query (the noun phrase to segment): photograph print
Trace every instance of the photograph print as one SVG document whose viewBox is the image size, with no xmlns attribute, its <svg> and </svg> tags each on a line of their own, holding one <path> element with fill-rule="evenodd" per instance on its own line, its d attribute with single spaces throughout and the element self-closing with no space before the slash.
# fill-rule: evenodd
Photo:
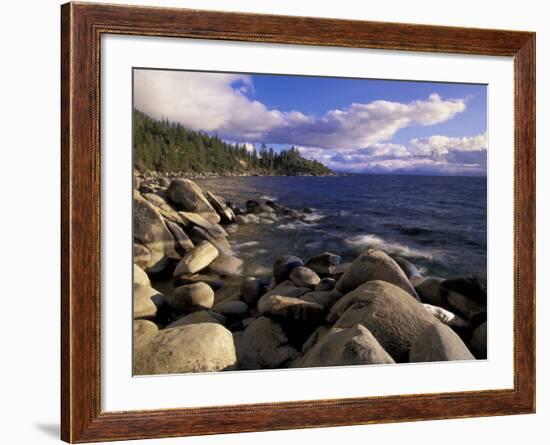
<svg viewBox="0 0 550 445">
<path fill-rule="evenodd" d="M 481 84 L 244 73 L 211 72 L 133 68 L 133 172 L 133 372 L 134 376 L 207 372 L 439 362 L 487 359 L 487 85 Z"/>
</svg>

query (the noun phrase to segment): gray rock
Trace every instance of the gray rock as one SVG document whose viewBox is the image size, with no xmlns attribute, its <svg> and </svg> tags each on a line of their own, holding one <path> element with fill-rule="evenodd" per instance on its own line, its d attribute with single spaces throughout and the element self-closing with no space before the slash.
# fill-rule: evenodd
<svg viewBox="0 0 550 445">
<path fill-rule="evenodd" d="M 148 287 L 151 287 L 151 283 L 149 278 L 147 274 L 138 266 L 134 263 L 133 272 L 133 280 L 134 284 L 140 285 Z"/>
<path fill-rule="evenodd" d="M 165 219 L 177 224 L 183 224 L 183 222 L 177 211 L 166 202 L 158 193 L 147 193 L 143 195 L 146 200 L 153 205 L 156 209 Z"/>
<path fill-rule="evenodd" d="M 147 269 L 150 265 L 151 259 L 151 251 L 144 246 L 140 243 L 134 242 L 133 245 L 133 260 L 136 265 L 143 269 Z"/>
<path fill-rule="evenodd" d="M 217 223 L 213 223 L 207 219 L 198 214 L 190 212 L 181 212 L 181 210 L 178 214 L 187 225 L 192 226 L 197 226 L 208 232 L 212 237 L 217 238 L 222 238 L 227 237 L 227 234 L 223 228 Z"/>
<path fill-rule="evenodd" d="M 281 295 L 266 295 L 262 296 L 258 302 L 258 309 L 260 313 L 295 320 L 313 322 L 322 320 L 324 308 L 320 304 L 303 300 L 298 298 L 279 296 Z"/>
<path fill-rule="evenodd" d="M 457 292 L 452 291 L 448 291 L 447 302 L 450 307 L 469 320 L 473 320 L 479 317 L 486 318 L 487 309 L 485 304 L 469 298 Z"/>
<path fill-rule="evenodd" d="M 169 258 L 177 259 L 179 256 L 175 250 L 175 242 L 172 235 L 166 226 L 162 217 L 152 205 L 137 193 L 134 193 L 133 202 L 133 209 L 134 239 L 138 241 L 146 247 L 152 252 L 160 253 Z"/>
<path fill-rule="evenodd" d="M 273 275 L 277 283 L 287 280 L 292 270 L 296 267 L 303 266 L 303 263 L 301 259 L 295 256 L 289 255 L 284 255 L 276 259 L 273 265 Z"/>
<path fill-rule="evenodd" d="M 233 222 L 235 217 L 234 213 L 226 204 L 222 198 L 208 191 L 207 191 L 205 195 L 208 201 L 211 205 L 216 211 L 220 217 L 222 223 L 228 224 Z"/>
<path fill-rule="evenodd" d="M 300 359 L 294 365 L 300 367 L 340 366 L 349 365 L 382 364 L 388 364 L 395 363 L 391 357 L 382 347 L 368 329 L 361 325 L 357 325 L 344 329 L 332 328 Z"/>
<path fill-rule="evenodd" d="M 292 269 L 289 275 L 290 280 L 298 287 L 309 287 L 314 288 L 320 281 L 319 276 L 312 270 L 306 267 L 299 266 Z"/>
<path fill-rule="evenodd" d="M 407 277 L 396 262 L 383 252 L 375 249 L 369 249 L 355 260 L 349 270 L 343 274 L 336 284 L 336 288 L 344 294 L 356 288 L 367 281 L 382 280 L 394 284 L 407 292 L 416 299 L 419 300 L 417 293 Z"/>
<path fill-rule="evenodd" d="M 416 291 L 420 297 L 421 301 L 430 304 L 437 306 L 442 306 L 446 304 L 446 300 L 445 295 L 448 293 L 442 289 L 441 284 L 444 280 L 444 279 L 436 277 L 427 277 L 415 286 Z"/>
<path fill-rule="evenodd" d="M 194 248 L 194 244 L 180 226 L 170 221 L 165 221 L 168 228 L 174 238 L 176 251 L 181 255 L 183 255 Z"/>
<path fill-rule="evenodd" d="M 474 330 L 470 344 L 473 354 L 479 359 L 487 359 L 487 322 L 484 322 Z"/>
<path fill-rule="evenodd" d="M 456 292 L 465 296 L 470 299 L 482 304 L 486 305 L 487 301 L 487 280 L 485 275 L 477 274 L 478 275 L 473 275 L 448 279 L 441 283 L 442 287 L 450 291 Z"/>
<path fill-rule="evenodd" d="M 325 310 L 329 309 L 343 296 L 340 292 L 334 289 L 330 291 L 315 291 L 307 293 L 300 297 L 303 300 L 317 303 L 323 306 Z"/>
<path fill-rule="evenodd" d="M 341 257 L 337 255 L 333 254 L 329 252 L 325 252 L 312 258 L 306 262 L 306 266 L 321 275 L 331 275 L 335 272 L 336 268 L 341 262 Z"/>
<path fill-rule="evenodd" d="M 332 278 L 324 278 L 315 286 L 314 290 L 317 291 L 329 291 L 334 289 L 337 281 Z"/>
<path fill-rule="evenodd" d="M 230 331 L 217 323 L 199 323 L 185 325 L 160 331 L 147 345 L 136 352 L 134 363 L 134 375 L 149 375 L 196 372 L 207 372 L 234 369 L 237 360 L 233 337 Z"/>
<path fill-rule="evenodd" d="M 221 323 L 218 319 L 212 316 L 209 311 L 203 310 L 196 312 L 192 313 L 179 318 L 167 326 L 166 329 L 182 326 L 190 324 L 205 323 Z"/>
<path fill-rule="evenodd" d="M 190 234 L 191 240 L 197 244 L 203 241 L 207 241 L 211 243 L 221 253 L 227 255 L 233 255 L 234 253 L 228 240 L 224 237 L 214 237 L 210 235 L 207 231 L 197 226 L 196 226 L 191 229 Z"/>
<path fill-rule="evenodd" d="M 175 289 L 171 295 L 166 295 L 165 298 L 168 304 L 177 311 L 186 312 L 194 312 L 212 308 L 214 301 L 214 292 L 210 286 L 202 282 L 195 283 L 181 286 Z"/>
<path fill-rule="evenodd" d="M 247 304 L 251 305 L 255 305 L 262 294 L 266 293 L 266 287 L 265 283 L 261 280 L 257 278 L 253 277 L 247 277 L 243 279 L 241 286 L 241 291 L 243 299 Z"/>
<path fill-rule="evenodd" d="M 425 362 L 440 361 L 463 360 L 473 360 L 474 357 L 460 338 L 451 328 L 441 323 L 436 323 L 429 326 L 419 335 L 415 339 L 412 344 L 409 355 L 410 362 Z"/>
<path fill-rule="evenodd" d="M 133 319 L 154 319 L 156 316 L 158 307 L 159 307 L 164 303 L 163 296 L 158 291 L 149 286 L 135 285 L 133 287 Z"/>
<path fill-rule="evenodd" d="M 203 241 L 185 254 L 176 267 L 173 274 L 174 277 L 185 274 L 193 274 L 202 270 L 208 266 L 218 257 L 219 253 L 217 249 L 208 241 Z"/>
<path fill-rule="evenodd" d="M 287 363 L 294 359 L 298 356 L 298 352 L 288 344 L 288 338 L 281 326 L 274 321 L 266 317 L 259 317 L 247 327 L 241 337 L 236 337 L 236 345 L 238 358 L 237 369 L 270 369 L 282 367 Z"/>
<path fill-rule="evenodd" d="M 212 274 L 184 274 L 176 277 L 174 283 L 175 287 L 191 284 L 199 282 L 203 282 L 209 285 L 212 289 L 217 290 L 224 286 L 224 282 L 218 275 Z"/>
<path fill-rule="evenodd" d="M 225 301 L 217 306 L 217 310 L 223 315 L 227 317 L 242 317 L 247 314 L 248 310 L 248 306 L 245 302 L 241 301 Z"/>
<path fill-rule="evenodd" d="M 409 350 L 415 338 L 419 335 L 431 324 L 440 322 L 424 308 L 422 304 L 409 294 L 400 288 L 390 283 L 382 281 L 370 281 L 342 297 L 332 308 L 327 319 L 338 318 L 334 327 L 345 328 L 361 324 L 367 328 L 396 362 L 407 362 Z"/>
<path fill-rule="evenodd" d="M 236 257 L 232 255 L 228 255 L 220 254 L 208 267 L 208 271 L 219 275 L 223 277 L 234 276 L 238 276 L 242 275 L 243 265 L 243 261 Z"/>
<path fill-rule="evenodd" d="M 170 201 L 174 204 L 177 210 L 196 213 L 200 215 L 204 218 L 213 223 L 217 223 L 220 221 L 220 217 L 208 201 L 197 184 L 190 180 L 186 179 L 177 179 L 172 181 L 170 185 L 166 191 L 166 195 Z"/>
<path fill-rule="evenodd" d="M 412 284 L 421 282 L 423 279 L 423 277 L 419 270 L 416 267 L 416 266 L 406 259 L 400 256 L 392 256 L 393 260 L 397 263 Z"/>
</svg>

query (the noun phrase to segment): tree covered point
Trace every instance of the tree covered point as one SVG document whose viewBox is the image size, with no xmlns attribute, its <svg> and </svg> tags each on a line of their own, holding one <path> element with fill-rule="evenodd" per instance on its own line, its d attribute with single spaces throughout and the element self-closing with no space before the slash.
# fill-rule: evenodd
<svg viewBox="0 0 550 445">
<path fill-rule="evenodd" d="M 328 175 L 333 174 L 332 170 L 316 160 L 303 158 L 295 146 L 278 152 L 262 143 L 260 150 L 248 150 L 245 144 L 233 144 L 225 142 L 216 135 L 210 135 L 203 132 L 190 130 L 178 123 L 174 123 L 165 119 L 157 120 L 134 108 L 133 118 L 134 167 L 140 171 L 151 170 L 162 172 L 186 172 L 194 174 L 204 173 L 223 174 L 293 175 Z"/>
</svg>

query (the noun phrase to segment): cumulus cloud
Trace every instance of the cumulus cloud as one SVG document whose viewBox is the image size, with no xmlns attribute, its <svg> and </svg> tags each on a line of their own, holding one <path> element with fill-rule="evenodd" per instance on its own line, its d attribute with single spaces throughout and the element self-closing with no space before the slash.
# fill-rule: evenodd
<svg viewBox="0 0 550 445">
<path fill-rule="evenodd" d="M 229 140 L 241 140 L 279 144 L 289 144 L 330 149 L 354 149 L 360 147 L 371 147 L 389 140 L 401 129 L 414 125 L 427 126 L 445 122 L 466 109 L 466 99 L 443 99 L 437 94 L 431 94 L 428 98 L 405 103 L 379 100 L 368 103 L 353 103 L 348 108 L 328 110 L 322 117 L 314 117 L 296 110 L 288 111 L 269 109 L 262 103 L 249 97 L 255 90 L 250 76 L 237 74 L 205 73 L 173 71 L 136 70 L 134 76 L 134 104 L 136 108 L 156 118 L 166 118 L 180 123 L 192 129 L 217 133 Z"/>
</svg>

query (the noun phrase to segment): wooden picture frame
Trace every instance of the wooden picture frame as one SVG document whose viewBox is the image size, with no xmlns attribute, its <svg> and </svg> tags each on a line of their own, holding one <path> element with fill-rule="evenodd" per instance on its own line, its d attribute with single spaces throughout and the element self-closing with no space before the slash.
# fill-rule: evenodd
<svg viewBox="0 0 550 445">
<path fill-rule="evenodd" d="M 62 205 L 61 350 L 61 437 L 69 443 L 332 426 L 531 413 L 535 412 L 535 34 L 528 32 L 461 28 L 313 18 L 82 3 L 68 3 L 61 7 L 61 84 Z M 515 175 L 514 256 L 514 389 L 325 400 L 126 412 L 102 412 L 100 402 L 100 161 L 100 39 L 103 34 L 119 34 L 363 48 L 505 56 L 513 56 L 515 75 Z"/>
</svg>

